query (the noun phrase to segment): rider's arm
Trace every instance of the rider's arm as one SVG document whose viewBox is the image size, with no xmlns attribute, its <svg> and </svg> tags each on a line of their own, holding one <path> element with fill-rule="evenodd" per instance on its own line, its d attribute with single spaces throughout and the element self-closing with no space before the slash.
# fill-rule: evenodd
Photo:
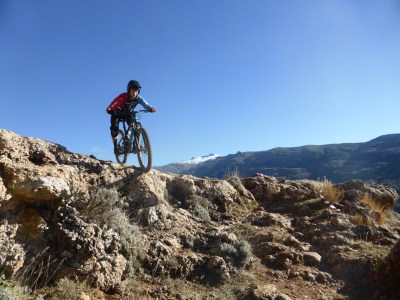
<svg viewBox="0 0 400 300">
<path fill-rule="evenodd" d="M 137 102 L 143 106 L 146 110 L 151 111 L 152 111 L 152 109 L 153 107 L 147 103 L 144 99 L 144 98 L 139 95 L 136 98 Z"/>
</svg>

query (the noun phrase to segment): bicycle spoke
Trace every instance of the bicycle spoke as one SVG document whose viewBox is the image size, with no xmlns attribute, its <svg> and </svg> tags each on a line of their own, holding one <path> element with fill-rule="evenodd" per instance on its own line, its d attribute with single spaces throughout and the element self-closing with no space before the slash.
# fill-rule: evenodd
<svg viewBox="0 0 400 300">
<path fill-rule="evenodd" d="M 136 135 L 138 146 L 137 144 L 138 149 L 137 154 L 139 162 L 140 165 L 143 170 L 143 171 L 148 172 L 151 168 L 152 163 L 151 148 L 150 140 L 146 131 L 144 128 L 140 128 L 137 133 L 137 137 Z"/>
</svg>

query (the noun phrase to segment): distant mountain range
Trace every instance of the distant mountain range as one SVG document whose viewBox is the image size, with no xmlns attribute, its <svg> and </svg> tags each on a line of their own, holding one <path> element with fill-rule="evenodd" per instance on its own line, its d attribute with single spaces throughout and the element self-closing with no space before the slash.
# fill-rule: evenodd
<svg viewBox="0 0 400 300">
<path fill-rule="evenodd" d="M 164 172 L 168 172 L 178 174 L 192 174 L 190 170 L 195 170 L 198 165 L 207 161 L 213 160 L 222 156 L 215 154 L 209 154 L 209 155 L 197 157 L 193 157 L 191 160 L 173 163 L 167 165 L 155 167 L 154 168 L 160 171 Z"/>
<path fill-rule="evenodd" d="M 209 177 L 222 178 L 229 173 L 238 172 L 241 177 L 248 177 L 258 173 L 288 179 L 321 179 L 325 177 L 333 182 L 342 182 L 352 179 L 359 179 L 365 181 L 371 181 L 390 184 L 398 189 L 400 185 L 400 134 L 391 134 L 381 136 L 370 141 L 362 143 L 351 143 L 320 145 L 310 145 L 298 147 L 276 148 L 267 151 L 247 152 L 241 152 L 225 156 L 212 155 L 203 157 L 203 160 L 193 160 L 199 163 L 194 163 L 189 161 L 156 167 L 159 171 L 180 174 L 189 174 L 199 177 Z M 213 159 L 205 159 L 209 156 Z"/>
</svg>

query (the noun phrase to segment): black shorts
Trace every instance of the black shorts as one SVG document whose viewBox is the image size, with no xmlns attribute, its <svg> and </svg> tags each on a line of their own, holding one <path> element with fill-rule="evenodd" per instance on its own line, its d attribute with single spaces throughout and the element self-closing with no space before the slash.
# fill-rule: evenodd
<svg viewBox="0 0 400 300">
<path fill-rule="evenodd" d="M 112 137 L 116 137 L 118 134 L 119 126 L 119 122 L 126 121 L 129 125 L 133 120 L 133 118 L 131 114 L 115 114 L 111 115 L 111 124 L 110 128 Z"/>
</svg>

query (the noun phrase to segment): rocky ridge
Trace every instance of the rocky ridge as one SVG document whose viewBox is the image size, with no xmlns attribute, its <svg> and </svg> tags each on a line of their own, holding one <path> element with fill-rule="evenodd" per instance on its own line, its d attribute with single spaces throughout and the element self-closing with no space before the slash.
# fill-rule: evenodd
<svg viewBox="0 0 400 300">
<path fill-rule="evenodd" d="M 262 175 L 246 178 L 229 177 L 223 180 L 165 173 L 154 171 L 142 174 L 134 168 L 121 166 L 89 156 L 72 153 L 62 146 L 34 138 L 20 136 L 10 131 L 0 130 L 0 272 L 5 279 L 0 282 L 0 294 L 6 280 L 12 280 L 29 288 L 31 298 L 54 299 L 50 288 L 67 279 L 86 283 L 88 287 L 75 299 L 341 299 L 398 299 L 400 291 L 397 284 L 399 280 L 400 217 L 390 209 L 397 203 L 398 195 L 392 188 L 355 180 L 331 187 L 340 197 L 335 204 L 322 183 L 308 180 L 282 180 Z"/>
</svg>

